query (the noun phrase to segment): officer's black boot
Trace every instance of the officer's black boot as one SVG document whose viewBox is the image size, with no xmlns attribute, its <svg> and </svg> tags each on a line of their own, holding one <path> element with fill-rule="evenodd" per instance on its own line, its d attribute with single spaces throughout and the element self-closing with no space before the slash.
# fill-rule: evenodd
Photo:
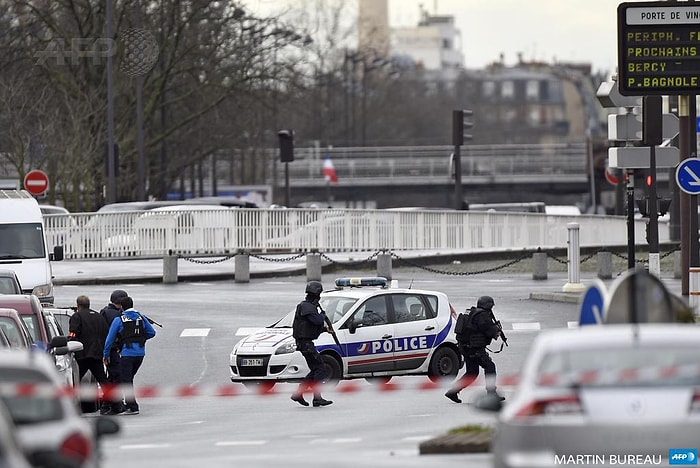
<svg viewBox="0 0 700 468">
<path fill-rule="evenodd" d="M 458 392 L 451 389 L 445 393 L 445 396 L 451 400 L 456 403 L 460 403 L 462 402 L 460 398 L 458 396 Z"/>
<path fill-rule="evenodd" d="M 313 400 L 313 406 L 316 407 L 325 406 L 329 405 L 333 403 L 331 400 L 327 400 L 323 398 L 320 394 L 315 394 Z"/>
</svg>

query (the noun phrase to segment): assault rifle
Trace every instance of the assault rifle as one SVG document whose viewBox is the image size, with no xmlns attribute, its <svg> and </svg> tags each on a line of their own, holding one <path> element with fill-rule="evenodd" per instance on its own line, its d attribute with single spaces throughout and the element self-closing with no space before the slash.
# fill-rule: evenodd
<svg viewBox="0 0 700 468">
<path fill-rule="evenodd" d="M 141 316 L 147 320 L 150 324 L 155 325 L 161 328 L 163 327 L 162 325 L 155 321 L 150 318 L 144 314 L 141 314 Z"/>
<path fill-rule="evenodd" d="M 319 304 L 318 307 L 321 311 L 324 317 L 324 320 L 327 326 L 329 333 L 332 335 L 335 342 L 342 352 L 342 348 L 338 338 L 330 320 L 326 314 L 325 310 L 323 310 Z"/>
<path fill-rule="evenodd" d="M 502 340 L 506 347 L 508 346 L 507 339 L 507 338 L 504 332 L 503 333 L 503 328 L 501 323 L 500 320 L 496 320 L 496 323 L 500 332 L 500 335 Z"/>
</svg>

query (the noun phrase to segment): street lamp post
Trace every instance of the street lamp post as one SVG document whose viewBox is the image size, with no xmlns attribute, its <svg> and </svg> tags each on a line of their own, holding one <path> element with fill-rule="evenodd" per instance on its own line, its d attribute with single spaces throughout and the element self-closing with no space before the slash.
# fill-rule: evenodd
<svg viewBox="0 0 700 468">
<path fill-rule="evenodd" d="M 112 203 L 116 202 L 116 175 L 115 150 L 114 109 L 113 74 L 113 44 L 111 41 L 113 37 L 113 0 L 107 0 L 106 5 L 106 35 L 109 40 L 110 51 L 107 56 L 107 121 L 108 133 L 107 156 L 107 176 L 108 180 L 107 187 L 107 203 Z"/>
</svg>

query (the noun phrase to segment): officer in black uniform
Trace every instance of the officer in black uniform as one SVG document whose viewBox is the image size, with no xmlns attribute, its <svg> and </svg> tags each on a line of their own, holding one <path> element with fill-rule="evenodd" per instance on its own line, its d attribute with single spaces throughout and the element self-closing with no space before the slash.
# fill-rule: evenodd
<svg viewBox="0 0 700 468">
<path fill-rule="evenodd" d="M 110 296 L 110 303 L 99 311 L 106 320 L 109 327 L 115 318 L 120 317 L 122 313 L 121 302 L 122 299 L 128 297 L 128 293 L 120 289 L 115 289 Z M 117 385 L 120 383 L 120 375 L 119 371 L 120 365 L 120 355 L 121 343 L 115 342 L 111 349 L 109 363 L 107 366 L 107 377 L 110 384 Z M 101 414 L 118 414 L 124 411 L 123 405 L 121 401 L 105 402 L 100 410 Z"/>
<path fill-rule="evenodd" d="M 506 399 L 496 392 L 496 366 L 486 349 L 493 339 L 500 337 L 505 341 L 502 330 L 493 313 L 494 299 L 489 296 L 482 296 L 478 298 L 476 307 L 471 310 L 471 323 L 474 330 L 467 341 L 463 341 L 457 336 L 458 343 L 465 360 L 466 371 L 463 377 L 457 380 L 453 386 L 445 393 L 446 397 L 457 403 L 461 403 L 458 394 L 461 390 L 471 384 L 477 379 L 480 367 L 484 369 L 487 393 L 495 395 L 502 400 Z"/>
<path fill-rule="evenodd" d="M 304 378 L 295 393 L 291 396 L 292 400 L 297 402 L 304 406 L 309 406 L 303 395 L 304 391 L 313 391 L 313 406 L 317 407 L 331 405 L 332 401 L 322 398 L 319 387 L 326 377 L 326 371 L 321 357 L 313 342 L 322 332 L 327 331 L 325 312 L 319 312 L 319 302 L 323 287 L 319 281 L 310 281 L 307 285 L 305 290 L 306 296 L 297 306 L 293 323 L 293 336 L 296 341 L 296 349 L 301 352 L 306 361 L 310 371 Z"/>
</svg>

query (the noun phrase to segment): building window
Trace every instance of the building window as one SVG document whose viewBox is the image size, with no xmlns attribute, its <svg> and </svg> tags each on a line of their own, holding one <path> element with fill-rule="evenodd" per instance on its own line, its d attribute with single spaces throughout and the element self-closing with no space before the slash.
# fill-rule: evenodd
<svg viewBox="0 0 700 468">
<path fill-rule="evenodd" d="M 491 81 L 484 81 L 482 84 L 482 90 L 484 97 L 492 97 L 495 95 L 496 87 L 495 82 Z"/>
<path fill-rule="evenodd" d="M 501 97 L 505 99 L 512 99 L 514 96 L 515 89 L 514 82 L 512 81 L 503 81 L 501 84 Z"/>
<path fill-rule="evenodd" d="M 526 83 L 526 97 L 527 101 L 538 101 L 540 92 L 540 84 L 538 80 L 528 80 Z"/>
</svg>

